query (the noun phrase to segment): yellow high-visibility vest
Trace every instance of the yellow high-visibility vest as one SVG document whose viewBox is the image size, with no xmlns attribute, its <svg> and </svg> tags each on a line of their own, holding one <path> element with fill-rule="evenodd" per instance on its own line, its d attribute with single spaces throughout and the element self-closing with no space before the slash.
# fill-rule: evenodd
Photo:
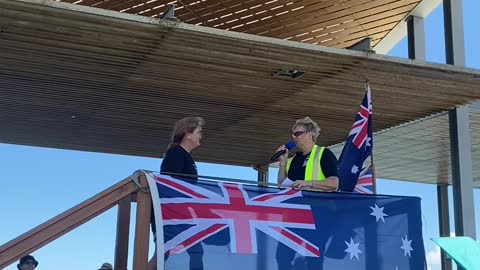
<svg viewBox="0 0 480 270">
<path fill-rule="evenodd" d="M 320 181 L 326 180 L 322 170 L 320 162 L 324 151 L 325 147 L 319 147 L 315 144 L 310 153 L 306 166 L 304 180 L 307 181 L 312 181 L 312 178 L 313 179 Z M 288 172 L 293 158 L 292 158 L 287 161 L 286 170 L 287 175 L 288 177 Z M 293 179 L 291 180 L 295 180 L 297 179 Z"/>
</svg>

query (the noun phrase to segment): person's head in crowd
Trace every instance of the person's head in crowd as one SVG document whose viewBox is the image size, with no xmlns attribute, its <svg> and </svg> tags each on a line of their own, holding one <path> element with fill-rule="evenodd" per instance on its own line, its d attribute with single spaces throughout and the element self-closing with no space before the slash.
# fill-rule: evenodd
<svg viewBox="0 0 480 270">
<path fill-rule="evenodd" d="M 309 117 L 305 117 L 296 121 L 292 128 L 292 136 L 295 142 L 296 146 L 298 150 L 303 151 L 309 152 L 312 148 L 316 141 L 318 137 L 320 130 L 319 126 Z"/>
<path fill-rule="evenodd" d="M 113 268 L 111 264 L 109 263 L 103 263 L 99 269 L 97 270 L 113 270 Z"/>
<path fill-rule="evenodd" d="M 205 123 L 204 119 L 200 117 L 196 117 L 190 116 L 192 117 L 186 117 L 181 119 L 176 122 L 173 131 L 171 143 L 168 148 L 169 149 L 176 145 L 182 145 L 189 152 L 200 145 L 200 142 L 202 138 L 202 129 Z"/>
<path fill-rule="evenodd" d="M 33 270 L 38 266 L 38 262 L 34 257 L 30 255 L 25 255 L 27 256 L 22 257 L 17 265 L 18 270 Z"/>
</svg>

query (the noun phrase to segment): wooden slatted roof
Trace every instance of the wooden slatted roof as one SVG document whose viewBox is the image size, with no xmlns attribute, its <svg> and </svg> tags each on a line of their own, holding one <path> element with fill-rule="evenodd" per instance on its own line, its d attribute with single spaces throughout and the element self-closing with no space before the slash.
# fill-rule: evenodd
<svg viewBox="0 0 480 270">
<path fill-rule="evenodd" d="M 422 0 L 272 0 L 268 1 L 262 0 L 139 0 L 61 0 L 71 3 L 150 17 L 158 17 L 171 3 L 176 5 L 176 17 L 181 21 L 187 23 L 246 33 L 340 48 L 345 48 L 366 37 L 372 37 L 372 46 L 378 43 L 396 25 L 401 22 Z"/>
<path fill-rule="evenodd" d="M 294 120 L 309 115 L 322 127 L 319 144 L 330 145 L 341 142 L 346 138 L 363 93 L 364 80 L 369 78 L 373 91 L 375 131 L 379 131 L 447 110 L 454 106 L 471 102 L 480 98 L 480 71 L 458 67 L 427 63 L 227 31 L 182 23 L 172 22 L 50 1 L 23 1 L 1 0 L 0 5 L 0 102 L 0 142 L 153 157 L 161 157 L 170 136 L 171 128 L 175 120 L 187 115 L 202 115 L 207 122 L 203 144 L 194 154 L 197 161 L 242 165 L 264 164 L 278 145 L 287 141 Z M 304 71 L 304 76 L 294 80 L 272 75 L 280 69 Z"/>
</svg>

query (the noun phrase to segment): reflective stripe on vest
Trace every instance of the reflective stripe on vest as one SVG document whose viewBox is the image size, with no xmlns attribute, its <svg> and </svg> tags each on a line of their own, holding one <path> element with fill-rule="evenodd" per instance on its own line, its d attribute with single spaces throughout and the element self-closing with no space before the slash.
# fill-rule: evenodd
<svg viewBox="0 0 480 270">
<path fill-rule="evenodd" d="M 319 147 L 315 144 L 310 153 L 306 166 L 304 180 L 306 181 L 310 181 L 313 179 L 320 181 L 325 180 L 325 177 L 322 170 L 320 162 L 323 155 L 323 154 L 325 147 Z M 289 169 L 293 158 L 287 160 L 286 169 L 287 177 L 288 175 Z M 291 180 L 295 180 L 297 179 L 293 179 Z"/>
</svg>

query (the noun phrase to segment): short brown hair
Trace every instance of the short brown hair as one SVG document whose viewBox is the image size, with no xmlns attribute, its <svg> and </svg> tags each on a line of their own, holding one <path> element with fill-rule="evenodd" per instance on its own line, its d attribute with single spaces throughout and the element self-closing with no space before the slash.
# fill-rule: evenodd
<svg viewBox="0 0 480 270">
<path fill-rule="evenodd" d="M 316 142 L 316 141 L 321 129 L 319 128 L 318 124 L 313 121 L 310 117 L 304 117 L 306 118 L 296 120 L 295 124 L 293 125 L 292 130 L 292 132 L 295 128 L 300 126 L 304 128 L 306 132 L 311 132 L 313 141 Z"/>
<path fill-rule="evenodd" d="M 180 119 L 176 122 L 173 129 L 173 133 L 172 135 L 171 142 L 167 149 L 169 149 L 172 147 L 181 143 L 186 134 L 191 133 L 197 128 L 199 127 L 203 127 L 205 123 L 204 119 L 200 117 L 191 116 Z"/>
</svg>

